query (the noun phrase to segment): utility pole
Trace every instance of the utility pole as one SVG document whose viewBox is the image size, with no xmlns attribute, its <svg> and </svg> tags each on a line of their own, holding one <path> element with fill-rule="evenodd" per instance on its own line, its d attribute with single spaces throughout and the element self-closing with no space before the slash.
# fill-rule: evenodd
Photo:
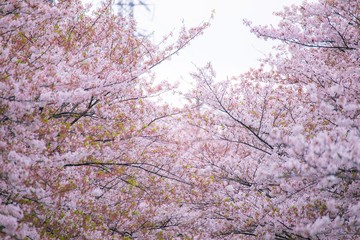
<svg viewBox="0 0 360 240">
<path fill-rule="evenodd" d="M 118 15 L 125 17 L 134 17 L 134 10 L 136 6 L 140 6 L 145 7 L 146 11 L 150 11 L 150 9 L 147 4 L 146 1 L 142 0 L 135 1 L 133 0 L 118 0 L 116 4 L 118 9 Z"/>
</svg>

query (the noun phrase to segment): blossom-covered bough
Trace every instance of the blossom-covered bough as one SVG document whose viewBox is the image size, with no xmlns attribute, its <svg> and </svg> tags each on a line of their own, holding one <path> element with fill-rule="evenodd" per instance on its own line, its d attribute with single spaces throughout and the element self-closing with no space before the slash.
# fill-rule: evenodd
<svg viewBox="0 0 360 240">
<path fill-rule="evenodd" d="M 183 187 L 189 186 L 179 155 L 182 151 L 171 135 L 169 120 L 180 111 L 148 100 L 172 89 L 171 85 L 166 83 L 154 84 L 154 77 L 148 71 L 176 53 L 202 32 L 208 23 L 192 29 L 182 31 L 177 41 L 171 45 L 167 39 L 158 47 L 145 38 L 136 36 L 134 20 L 121 18 L 111 14 L 111 2 L 106 3 L 92 14 L 77 0 L 52 2 L 37 0 L 1 0 L 0 5 L 0 39 L 1 43 L 0 58 L 0 164 L 0 238 L 35 239 L 94 239 L 121 238 L 128 239 L 136 237 L 145 239 L 178 235 L 182 216 L 176 212 L 176 198 L 180 196 Z"/>
<path fill-rule="evenodd" d="M 300 6 L 286 7 L 283 12 L 276 14 L 282 18 L 278 27 L 254 27 L 248 22 L 253 32 L 262 38 L 280 40 L 276 53 L 264 60 L 264 67 L 254 69 L 233 79 L 221 82 L 215 82 L 215 74 L 210 65 L 201 68 L 193 75 L 197 82 L 197 86 L 189 97 L 202 104 L 189 121 L 192 126 L 198 129 L 198 140 L 193 151 L 198 169 L 198 174 L 209 180 L 204 182 L 202 187 L 207 190 L 202 196 L 208 199 L 207 204 L 203 204 L 203 228 L 208 230 L 209 238 L 252 239 L 358 239 L 360 235 L 360 80 L 360 1 L 321 0 L 314 3 L 305 2 Z"/>
<path fill-rule="evenodd" d="M 157 84 L 150 70 L 179 51 L 207 27 L 208 23 L 189 30 L 183 29 L 174 44 L 169 37 L 160 45 L 155 45 L 145 38 L 135 35 L 136 26 L 133 20 L 112 16 L 109 2 L 91 14 L 76 0 L 51 2 L 44 0 L 0 0 L 0 238 L 9 239 L 280 239 L 358 239 L 360 235 L 360 98 L 360 5 L 358 1 L 324 0 L 290 7 L 278 14 L 282 19 L 277 27 L 254 27 L 248 22 L 253 32 L 262 38 L 281 40 L 274 55 L 263 60 L 263 66 L 226 81 L 217 81 L 210 63 L 193 74 L 196 88 L 185 96 L 194 104 L 178 109 L 157 101 L 157 97 L 176 87 L 166 82 Z"/>
</svg>

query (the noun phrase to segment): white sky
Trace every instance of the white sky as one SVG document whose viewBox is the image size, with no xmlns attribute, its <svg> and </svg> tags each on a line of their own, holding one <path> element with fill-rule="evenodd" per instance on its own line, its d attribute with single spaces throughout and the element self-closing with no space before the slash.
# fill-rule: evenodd
<svg viewBox="0 0 360 240">
<path fill-rule="evenodd" d="M 187 27 L 197 26 L 203 21 L 210 17 L 212 10 L 215 10 L 215 16 L 210 27 L 206 30 L 204 34 L 193 41 L 190 46 L 182 50 L 178 56 L 174 56 L 170 61 L 165 62 L 158 66 L 155 70 L 159 78 L 173 80 L 189 81 L 189 73 L 195 70 L 194 64 L 199 67 L 203 66 L 208 62 L 212 63 L 219 79 L 235 76 L 247 70 L 252 66 L 254 67 L 258 65 L 258 59 L 262 57 L 271 50 L 271 46 L 275 43 L 271 41 L 258 40 L 254 35 L 250 33 L 249 28 L 243 25 L 243 19 L 248 19 L 255 24 L 275 24 L 279 20 L 271 13 L 282 9 L 284 5 L 301 4 L 302 0 L 147 0 L 151 13 L 147 12 L 140 7 L 136 7 L 134 13 L 135 18 L 139 21 L 139 27 L 145 29 L 148 34 L 154 31 L 153 40 L 158 41 L 166 34 L 175 29 L 175 33 L 181 26 L 183 21 Z"/>
<path fill-rule="evenodd" d="M 194 65 L 200 67 L 204 66 L 207 62 L 211 62 L 217 74 L 217 80 L 222 80 L 228 77 L 236 76 L 246 71 L 251 67 L 255 67 L 259 65 L 258 59 L 263 57 L 271 51 L 274 41 L 266 41 L 256 38 L 254 34 L 250 33 L 249 28 L 243 25 L 243 19 L 247 19 L 251 21 L 256 25 L 276 24 L 279 18 L 273 15 L 272 12 L 282 10 L 284 6 L 288 6 L 292 4 L 300 4 L 303 0 L 143 0 L 152 11 L 148 12 L 142 7 L 135 7 L 134 15 L 144 33 L 151 34 L 152 40 L 156 43 L 160 42 L 163 37 L 172 31 L 176 34 L 184 22 L 187 27 L 192 27 L 197 26 L 202 22 L 208 20 L 213 10 L 215 10 L 215 17 L 212 21 L 210 28 L 206 29 L 204 34 L 195 39 L 190 45 L 169 61 L 165 61 L 152 70 L 156 72 L 158 80 L 166 80 L 171 82 L 180 81 L 182 88 L 187 88 L 187 83 L 193 82 L 189 73 L 195 71 Z M 101 0 L 82 0 L 85 2 L 90 2 L 95 3 Z"/>
</svg>

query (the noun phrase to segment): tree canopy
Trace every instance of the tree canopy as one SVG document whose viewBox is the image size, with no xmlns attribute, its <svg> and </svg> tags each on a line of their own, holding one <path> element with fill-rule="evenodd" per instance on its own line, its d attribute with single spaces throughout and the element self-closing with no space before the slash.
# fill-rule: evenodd
<svg viewBox="0 0 360 240">
<path fill-rule="evenodd" d="M 157 77 L 150 71 L 186 46 L 209 26 L 208 21 L 196 28 L 182 29 L 174 43 L 168 38 L 158 45 L 137 34 L 134 20 L 112 15 L 109 2 L 92 14 L 78 1 L 0 0 L 0 162 L 0 237 L 6 239 L 287 239 L 358 239 L 360 235 L 360 182 L 359 175 L 360 153 L 360 5 L 357 1 L 325 0 L 288 7 L 277 14 L 281 19 L 277 27 L 257 26 L 245 21 L 252 32 L 261 38 L 280 41 L 273 54 L 262 60 L 262 66 L 227 80 L 218 80 L 210 63 L 193 71 L 194 88 L 184 95 L 189 104 L 179 108 L 157 101 L 157 97 L 176 88 L 174 84 L 154 81 Z"/>
</svg>

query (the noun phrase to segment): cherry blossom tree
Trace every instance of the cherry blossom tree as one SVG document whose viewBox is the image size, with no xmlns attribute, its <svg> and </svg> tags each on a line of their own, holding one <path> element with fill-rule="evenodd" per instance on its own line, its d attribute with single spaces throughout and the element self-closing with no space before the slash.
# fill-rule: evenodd
<svg viewBox="0 0 360 240">
<path fill-rule="evenodd" d="M 205 238 L 235 239 L 358 239 L 360 235 L 360 88 L 360 6 L 359 1 L 321 0 L 313 3 L 304 2 L 301 6 L 291 6 L 276 14 L 282 18 L 278 26 L 254 27 L 249 21 L 245 21 L 260 38 L 280 40 L 280 44 L 276 47 L 276 54 L 264 59 L 262 67 L 225 81 L 216 81 L 216 75 L 210 64 L 192 74 L 197 83 L 192 93 L 187 96 L 198 107 L 189 115 L 188 124 L 198 132 L 193 141 L 192 152 L 198 177 L 202 179 L 201 186 L 204 190 L 200 192 L 194 202 L 203 213 L 198 222 L 198 228 L 207 234 Z"/>
<path fill-rule="evenodd" d="M 187 222 L 190 226 L 193 219 L 182 214 L 177 203 L 189 187 L 188 171 L 181 159 L 184 151 L 174 139 L 171 122 L 181 111 L 156 102 L 156 97 L 174 87 L 164 82 L 156 85 L 150 70 L 179 51 L 206 28 L 207 22 L 198 27 L 181 31 L 177 40 L 172 44 L 167 38 L 158 46 L 135 34 L 136 24 L 131 20 L 112 15 L 109 1 L 92 14 L 77 0 L 51 2 L 36 0 L 0 0 L 0 50 L 0 154 L 1 158 L 0 181 L 0 238 L 11 239 L 104 239 L 121 238 L 162 239 L 178 235 L 187 236 L 183 229 Z"/>
<path fill-rule="evenodd" d="M 111 14 L 109 2 L 91 14 L 79 1 L 0 0 L 0 123 L 0 237 L 6 239 L 256 239 L 356 239 L 360 237 L 360 183 L 359 179 L 360 141 L 359 57 L 360 7 L 358 1 L 325 0 L 289 7 L 276 14 L 282 19 L 277 27 L 254 27 L 250 22 L 251 30 L 261 38 L 280 40 L 276 54 L 263 60 L 263 66 L 226 81 L 216 81 L 216 75 L 210 64 L 192 73 L 197 85 L 186 97 L 193 103 L 179 110 L 157 101 L 157 96 L 176 87 L 164 82 L 156 84 L 151 69 L 178 52 L 207 27 L 208 23 L 189 30 L 183 29 L 174 44 L 167 37 L 159 46 L 135 34 L 135 22 Z"/>
</svg>

